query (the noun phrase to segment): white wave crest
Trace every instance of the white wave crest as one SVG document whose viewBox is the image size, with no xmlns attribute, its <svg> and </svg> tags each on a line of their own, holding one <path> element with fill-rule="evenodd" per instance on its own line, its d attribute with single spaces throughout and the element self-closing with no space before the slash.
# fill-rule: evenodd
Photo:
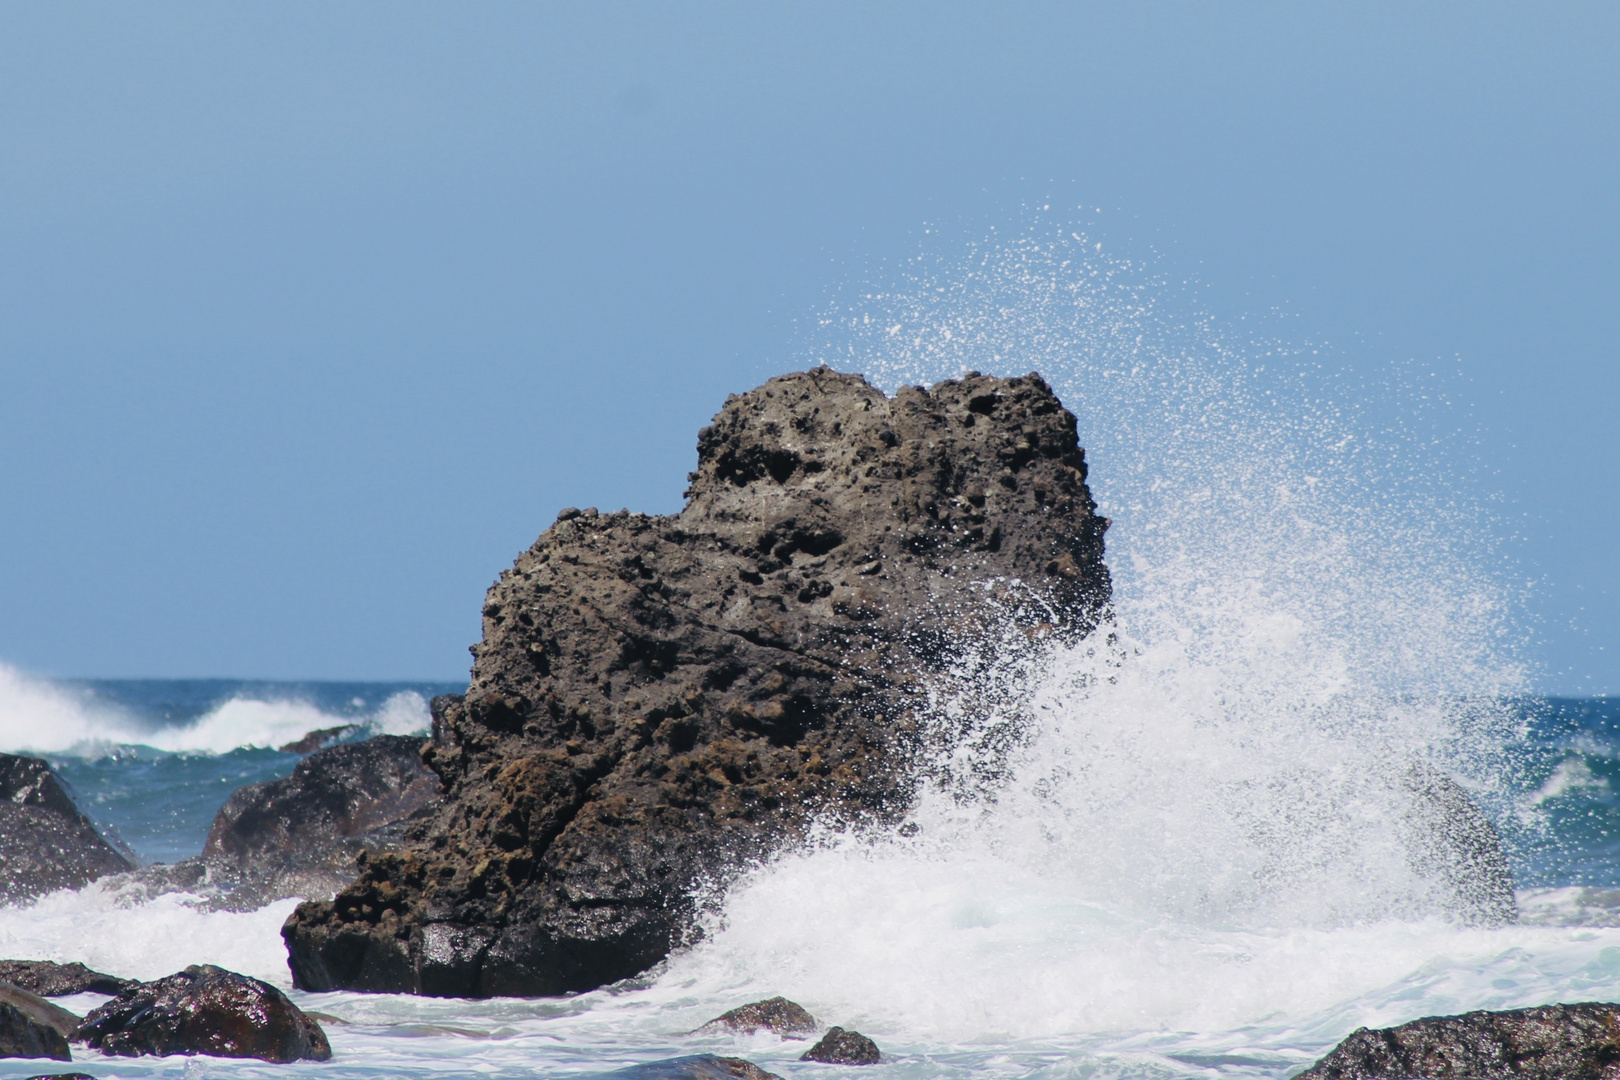
<svg viewBox="0 0 1620 1080">
<path fill-rule="evenodd" d="M 356 725 L 376 734 L 412 734 L 426 731 L 430 723 L 429 705 L 420 693 L 408 689 L 390 695 L 374 712 L 351 715 L 332 714 L 309 702 L 295 699 L 268 699 L 238 695 L 225 700 L 188 724 L 158 725 L 86 694 L 25 675 L 0 663 L 0 751 L 46 753 L 92 752 L 116 745 L 140 745 L 167 752 L 222 754 L 243 747 L 275 748 L 292 742 L 313 731 Z"/>
</svg>

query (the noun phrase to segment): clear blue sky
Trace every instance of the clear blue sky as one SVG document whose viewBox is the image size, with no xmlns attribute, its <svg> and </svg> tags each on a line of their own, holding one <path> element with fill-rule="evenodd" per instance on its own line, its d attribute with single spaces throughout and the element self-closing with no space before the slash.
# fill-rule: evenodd
<svg viewBox="0 0 1620 1080">
<path fill-rule="evenodd" d="M 1336 361 L 1371 373 L 1402 359 L 1464 368 L 1485 478 L 1517 532 L 1550 690 L 1620 690 L 1620 424 L 1620 157 L 1620 7 L 1590 4 L 533 5 L 284 4 L 8 4 L 0 8 L 0 660 L 50 675 L 392 678 L 463 677 L 482 590 L 565 504 L 675 510 L 698 430 L 724 398 L 800 361 L 804 325 L 863 264 L 905 258 L 926 221 L 982 230 L 1059 188 L 1105 209 L 1094 230 L 1125 251 L 1152 251 L 1168 274 L 1196 274 L 1217 317 L 1283 309 L 1303 336 L 1335 344 Z"/>
</svg>

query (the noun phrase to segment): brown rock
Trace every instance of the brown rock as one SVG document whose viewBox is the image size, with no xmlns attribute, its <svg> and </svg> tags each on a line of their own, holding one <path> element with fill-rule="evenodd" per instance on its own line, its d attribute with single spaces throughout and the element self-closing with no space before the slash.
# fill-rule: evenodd
<svg viewBox="0 0 1620 1080">
<path fill-rule="evenodd" d="M 923 681 L 949 667 L 957 646 L 995 617 L 1074 636 L 1094 626 L 1110 589 L 1102 559 L 1105 522 L 1094 513 L 1073 419 L 1041 379 L 969 377 L 886 397 L 859 377 L 818 367 L 732 398 L 699 439 L 699 462 L 679 515 L 565 513 L 487 593 L 483 632 L 466 697 L 435 702 L 433 742 L 424 757 L 447 785 L 444 806 L 398 853 L 371 856 L 364 874 L 331 902 L 302 904 L 283 929 L 296 986 L 314 990 L 342 988 L 448 995 L 552 994 L 594 987 L 645 970 L 692 932 L 692 889 L 801 834 L 812 819 L 892 821 L 905 812 Z"/>
<path fill-rule="evenodd" d="M 819 1026 L 811 1015 L 799 1005 L 783 997 L 778 996 L 737 1007 L 704 1024 L 698 1031 L 727 1030 L 742 1033 L 765 1030 L 781 1035 L 809 1034 L 815 1032 Z"/>
<path fill-rule="evenodd" d="M 878 1063 L 881 1058 L 880 1052 L 873 1041 L 857 1032 L 849 1031 L 836 1026 L 829 1029 L 823 1037 L 808 1051 L 802 1056 L 801 1060 L 832 1064 L 865 1065 Z"/>
<path fill-rule="evenodd" d="M 331 1051 L 323 1031 L 280 991 L 265 982 L 203 964 L 150 983 L 144 983 L 90 1012 L 71 1037 L 106 1054 L 120 1056 L 193 1054 L 260 1059 L 277 1063 L 330 1059 Z"/>
<path fill-rule="evenodd" d="M 14 902 L 64 888 L 76 889 L 104 875 L 134 869 L 136 862 L 133 854 L 101 834 L 91 820 L 80 810 L 67 786 L 41 758 L 0 753 L 0 902 Z"/>
<path fill-rule="evenodd" d="M 1471 1080 L 1607 1080 L 1620 1075 L 1620 1004 L 1584 1003 L 1495 1012 L 1477 1011 L 1458 1016 L 1425 1018 L 1388 1029 L 1358 1029 L 1312 1067 L 1297 1075 L 1293 1080 L 1426 1080 L 1430 1078 L 1467 1078 Z"/>
</svg>

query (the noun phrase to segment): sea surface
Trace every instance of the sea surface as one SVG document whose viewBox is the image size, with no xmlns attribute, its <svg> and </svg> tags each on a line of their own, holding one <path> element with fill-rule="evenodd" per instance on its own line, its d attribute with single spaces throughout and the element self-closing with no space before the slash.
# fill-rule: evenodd
<svg viewBox="0 0 1620 1080">
<path fill-rule="evenodd" d="M 711 938 L 638 980 L 588 994 L 556 999 L 473 1001 L 292 991 L 299 1004 L 347 1020 L 326 1025 L 336 1054 L 331 1063 L 276 1066 L 214 1059 L 110 1059 L 76 1048 L 76 1067 L 97 1076 L 584 1076 L 693 1052 L 743 1055 L 786 1077 L 827 1076 L 845 1070 L 797 1061 L 806 1044 L 777 1038 L 690 1035 L 703 1021 L 746 1001 L 784 993 L 825 1021 L 859 1029 L 880 1042 L 886 1060 L 860 1072 L 869 1077 L 1279 1077 L 1314 1059 L 1355 1027 L 1474 1009 L 1620 997 L 1620 704 L 1602 699 L 1521 699 L 1509 704 L 1521 732 L 1509 798 L 1522 921 L 1497 930 L 1460 928 L 1443 917 L 1296 921 L 1147 911 L 1133 898 L 1068 887 L 1084 869 L 1034 865 L 994 844 L 946 838 L 937 847 L 902 838 L 833 841 L 765 868 L 740 885 Z M 28 748 L 16 688 L 114 733 L 43 751 L 94 816 L 149 862 L 198 853 L 212 815 L 235 786 L 286 775 L 300 758 L 274 746 L 306 730 L 358 723 L 362 733 L 426 728 L 426 698 L 453 685 L 137 681 L 48 684 L 10 678 L 4 748 Z M 95 886 L 0 910 L 0 956 L 78 961 L 121 975 L 152 979 L 191 963 L 215 963 L 291 988 L 278 931 L 295 900 L 245 914 L 197 910 L 183 894 L 138 903 Z M 38 1064 L 0 1060 L 0 1076 L 33 1076 Z M 84 994 L 64 1003 L 82 1012 L 104 999 Z M 218 733 L 233 726 L 240 743 L 226 747 Z"/>
</svg>

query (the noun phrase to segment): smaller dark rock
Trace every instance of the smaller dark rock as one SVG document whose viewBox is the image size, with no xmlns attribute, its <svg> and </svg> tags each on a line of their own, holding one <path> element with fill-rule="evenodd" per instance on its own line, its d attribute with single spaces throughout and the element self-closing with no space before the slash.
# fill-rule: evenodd
<svg viewBox="0 0 1620 1080">
<path fill-rule="evenodd" d="M 68 1043 L 62 1034 L 47 1024 L 40 1023 L 27 1013 L 8 1002 L 0 1002 L 0 1058 L 47 1058 L 66 1061 L 71 1059 Z"/>
<path fill-rule="evenodd" d="M 51 1028 L 66 1037 L 79 1025 L 80 1017 L 35 993 L 4 981 L 0 981 L 0 1002 L 12 1006 L 26 1015 L 35 1022 Z"/>
<path fill-rule="evenodd" d="M 81 963 L 60 964 L 48 961 L 0 960 L 0 980 L 45 997 L 61 996 L 85 992 L 91 992 L 117 995 L 138 984 L 135 980 L 124 979 L 94 971 Z"/>
<path fill-rule="evenodd" d="M 324 1032 L 279 990 L 264 982 L 209 965 L 195 965 L 166 978 L 143 984 L 92 1011 L 73 1034 L 73 1040 L 114 1056 L 191 1054 L 260 1059 L 276 1063 L 330 1059 L 331 1051 Z"/>
<path fill-rule="evenodd" d="M 349 724 L 313 730 L 298 739 L 283 745 L 278 749 L 287 753 L 310 754 L 335 741 L 358 730 L 358 725 Z"/>
<path fill-rule="evenodd" d="M 97 1080 L 97 1078 L 85 1073 L 74 1072 L 71 1073 L 42 1074 L 26 1078 L 24 1080 Z"/>
<path fill-rule="evenodd" d="M 104 836 L 80 809 L 67 786 L 42 758 L 0 753 L 0 901 L 19 901 L 64 888 L 77 889 L 102 876 L 135 869 L 136 858 L 114 837 Z"/>
<path fill-rule="evenodd" d="M 1387 1029 L 1358 1029 L 1309 1069 L 1297 1075 L 1293 1080 L 1426 1080 L 1430 1078 L 1468 1078 L 1472 1080 L 1599 1080 L 1615 1076 L 1620 1059 L 1620 1004 L 1584 1003 L 1495 1012 L 1477 1011 L 1458 1016 L 1425 1018 Z"/>
<path fill-rule="evenodd" d="M 862 1065 L 879 1063 L 881 1057 L 880 1052 L 873 1041 L 857 1032 L 850 1031 L 834 1026 L 799 1060 L 833 1064 Z"/>
<path fill-rule="evenodd" d="M 703 1025 L 698 1031 L 705 1032 L 720 1029 L 744 1033 L 764 1029 L 780 1035 L 811 1034 L 819 1027 L 813 1016 L 797 1004 L 781 996 L 743 1005 L 727 1012 Z"/>
<path fill-rule="evenodd" d="M 744 1059 L 711 1055 L 691 1055 L 636 1065 L 607 1074 L 620 1080 L 782 1080 L 782 1078 Z"/>
</svg>

